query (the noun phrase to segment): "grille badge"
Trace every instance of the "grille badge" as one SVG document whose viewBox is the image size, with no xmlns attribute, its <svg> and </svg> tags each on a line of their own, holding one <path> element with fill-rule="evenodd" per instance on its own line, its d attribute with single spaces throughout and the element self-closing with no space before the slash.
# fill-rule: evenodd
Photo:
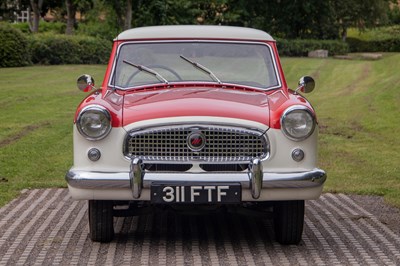
<svg viewBox="0 0 400 266">
<path fill-rule="evenodd" d="M 187 145 L 190 150 L 197 152 L 202 150 L 206 144 L 206 140 L 205 136 L 202 132 L 198 131 L 196 131 L 190 133 L 187 138 Z"/>
</svg>

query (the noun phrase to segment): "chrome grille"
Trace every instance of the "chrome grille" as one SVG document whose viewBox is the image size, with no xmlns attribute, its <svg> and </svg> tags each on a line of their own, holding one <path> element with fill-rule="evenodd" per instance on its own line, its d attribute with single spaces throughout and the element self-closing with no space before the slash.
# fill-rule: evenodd
<svg viewBox="0 0 400 266">
<path fill-rule="evenodd" d="M 129 132 L 125 142 L 124 153 L 126 157 L 138 157 L 146 161 L 151 161 L 155 162 L 164 161 L 179 161 L 224 162 L 247 162 L 254 158 L 266 158 L 269 153 L 269 146 L 267 137 L 261 132 L 243 128 L 223 126 L 167 126 Z M 189 135 L 194 132 L 200 132 L 205 138 L 205 146 L 199 151 L 194 151 L 188 147 L 187 140 Z"/>
</svg>

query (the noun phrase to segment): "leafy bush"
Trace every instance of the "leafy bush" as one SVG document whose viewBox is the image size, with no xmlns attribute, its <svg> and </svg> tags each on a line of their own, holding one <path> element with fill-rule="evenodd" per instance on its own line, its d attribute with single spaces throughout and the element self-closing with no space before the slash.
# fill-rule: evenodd
<svg viewBox="0 0 400 266">
<path fill-rule="evenodd" d="M 24 34 L 19 30 L 13 27 L 9 24 L 0 24 L 0 67 L 6 67 L 25 66 L 32 63 L 57 65 L 58 64 L 107 64 L 113 42 L 103 39 L 85 36 L 69 36 L 61 34 L 55 34 L 50 32 L 38 34 Z M 43 25 L 57 25 L 52 23 L 43 23 Z M 19 27 L 25 24 L 21 23 Z M 27 28 L 29 26 L 25 23 Z"/>
<path fill-rule="evenodd" d="M 48 33 L 61 34 L 65 33 L 66 28 L 66 24 L 61 22 L 52 22 L 40 21 L 39 26 L 39 32 L 42 33 Z M 12 27 L 20 30 L 24 33 L 31 33 L 29 26 L 27 22 L 20 22 L 22 23 L 17 23 L 11 24 Z"/>
<path fill-rule="evenodd" d="M 112 45 L 112 41 L 106 40 L 104 39 L 85 36 L 80 36 L 75 38 L 81 48 L 79 56 L 82 64 L 107 64 L 110 56 Z"/>
<path fill-rule="evenodd" d="M 400 52 L 400 37 L 398 36 L 394 36 L 392 37 L 387 39 L 381 40 L 362 40 L 355 38 L 348 37 L 347 40 L 348 45 L 351 52 Z"/>
<path fill-rule="evenodd" d="M 349 28 L 348 31 L 347 37 L 359 39 L 364 41 L 383 40 L 389 39 L 394 37 L 395 36 L 400 34 L 400 25 L 394 25 L 390 26 L 383 26 L 369 29 L 365 29 L 361 31 L 355 28 Z"/>
<path fill-rule="evenodd" d="M 20 31 L 11 27 L 7 24 L 0 23 L 0 67 L 12 67 L 25 66 L 31 64 L 29 47 L 28 40 L 24 34 Z"/>
<path fill-rule="evenodd" d="M 73 36 L 49 34 L 37 34 L 30 37 L 31 43 L 32 59 L 33 63 L 57 65 L 58 64 L 106 64 L 108 61 L 111 49 L 111 42 L 106 40 L 83 36 Z"/>
<path fill-rule="evenodd" d="M 75 31 L 77 34 L 94 37 L 96 38 L 100 38 L 112 41 L 121 31 L 117 25 L 110 25 L 109 23 L 102 21 L 95 21 L 97 22 L 80 23 L 78 26 L 77 30 Z"/>
<path fill-rule="evenodd" d="M 393 26 L 376 27 L 378 28 L 368 29 L 361 32 L 355 29 L 349 29 L 348 34 L 347 42 L 349 46 L 351 52 L 400 52 L 400 25 L 391 25 Z"/>
<path fill-rule="evenodd" d="M 392 24 L 396 25 L 400 24 L 400 7 L 397 5 L 393 5 L 388 11 L 388 15 L 389 23 Z"/>
<path fill-rule="evenodd" d="M 329 51 L 329 55 L 337 55 L 346 54 L 349 50 L 347 44 L 341 41 L 333 40 L 312 40 L 296 39 L 292 40 L 278 39 L 277 44 L 278 50 L 281 56 L 307 56 L 308 52 L 321 49 Z"/>
<path fill-rule="evenodd" d="M 76 31 L 77 34 L 99 38 L 101 38 L 112 41 L 122 30 L 120 23 L 117 18 L 118 16 L 115 9 L 112 6 L 111 1 L 94 1 L 92 8 L 88 8 L 85 14 L 85 20 L 78 23 Z M 151 3 L 145 4 L 147 5 Z"/>
</svg>

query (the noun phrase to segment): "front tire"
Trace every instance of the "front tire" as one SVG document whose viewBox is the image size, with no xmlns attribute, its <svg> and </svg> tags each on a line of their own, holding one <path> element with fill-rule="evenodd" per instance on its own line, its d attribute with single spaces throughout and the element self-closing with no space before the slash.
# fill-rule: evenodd
<svg viewBox="0 0 400 266">
<path fill-rule="evenodd" d="M 95 200 L 89 200 L 88 205 L 89 225 L 90 237 L 92 241 L 97 242 L 111 242 L 114 236 L 113 215 L 113 201 Z"/>
<path fill-rule="evenodd" d="M 302 238 L 303 229 L 304 221 L 304 216 L 305 204 L 303 199 L 298 201 L 280 201 L 275 203 L 274 208 L 274 226 L 276 238 L 279 243 L 285 245 L 299 244 Z"/>
</svg>

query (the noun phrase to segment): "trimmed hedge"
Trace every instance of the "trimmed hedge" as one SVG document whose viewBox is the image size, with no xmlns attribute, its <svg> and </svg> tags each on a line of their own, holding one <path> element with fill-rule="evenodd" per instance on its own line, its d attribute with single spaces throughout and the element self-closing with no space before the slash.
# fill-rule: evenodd
<svg viewBox="0 0 400 266">
<path fill-rule="evenodd" d="M 29 43 L 27 37 L 20 31 L 9 26 L 8 24 L 0 23 L 0 67 L 15 67 L 26 66 L 31 64 L 29 47 Z"/>
<path fill-rule="evenodd" d="M 52 22 L 40 21 L 39 26 L 39 32 L 41 33 L 45 33 L 64 34 L 66 30 L 66 24 L 61 22 Z M 17 23 L 13 23 L 9 25 L 12 27 L 21 30 L 23 33 L 28 34 L 32 34 L 28 23 L 26 22 L 21 22 Z"/>
<path fill-rule="evenodd" d="M 351 52 L 400 52 L 400 37 L 396 36 L 394 36 L 391 38 L 380 40 L 362 40 L 355 38 L 348 37 L 347 40 L 348 45 Z"/>
<path fill-rule="evenodd" d="M 307 56 L 308 52 L 321 49 L 328 50 L 329 56 L 338 55 L 342 55 L 348 53 L 349 49 L 348 44 L 338 40 L 309 40 L 297 39 L 291 40 L 277 39 L 277 45 L 280 56 Z"/>
<path fill-rule="evenodd" d="M 112 44 L 110 41 L 84 36 L 71 36 L 55 34 L 37 34 L 30 37 L 32 60 L 33 63 L 54 65 L 61 64 L 107 64 L 111 50 Z"/>
<path fill-rule="evenodd" d="M 49 33 L 28 35 L 28 37 L 17 29 L 13 28 L 7 24 L 0 24 L 0 67 L 6 67 L 25 66 L 32 63 L 39 64 L 48 64 L 52 65 L 63 64 L 107 64 L 112 46 L 112 42 L 104 39 L 86 36 L 70 36 L 62 34 L 57 34 Z M 308 52 L 320 49 L 328 50 L 330 55 L 346 54 L 349 50 L 348 44 L 340 41 L 322 40 L 288 40 L 278 39 L 277 42 L 278 49 L 281 56 L 307 56 Z M 400 39 L 395 39 L 395 41 L 376 44 L 372 44 L 374 49 L 385 49 L 385 51 L 400 51 Z M 363 45 L 353 40 L 352 45 L 362 50 L 366 51 Z M 390 49 L 385 48 L 390 46 Z"/>
</svg>

